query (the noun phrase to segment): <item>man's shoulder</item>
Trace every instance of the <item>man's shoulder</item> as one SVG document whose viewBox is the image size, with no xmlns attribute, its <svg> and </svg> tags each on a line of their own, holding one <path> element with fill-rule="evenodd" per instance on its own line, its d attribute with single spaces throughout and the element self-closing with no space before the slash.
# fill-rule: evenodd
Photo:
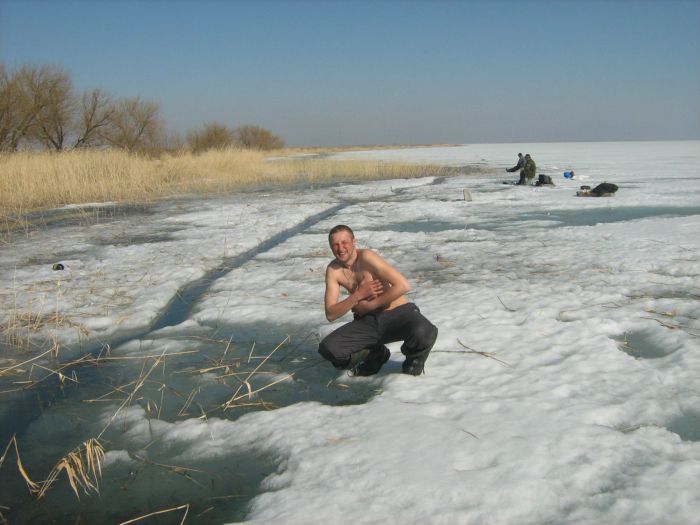
<svg viewBox="0 0 700 525">
<path fill-rule="evenodd" d="M 327 271 L 331 271 L 332 272 L 342 270 L 342 264 L 337 261 L 337 259 L 332 259 L 328 264 L 326 268 Z"/>
<path fill-rule="evenodd" d="M 383 258 L 374 250 L 367 248 L 363 248 L 362 250 L 358 250 L 358 259 L 364 263 L 370 263 L 383 260 Z"/>
<path fill-rule="evenodd" d="M 372 249 L 368 248 L 357 248 L 358 258 L 363 259 L 370 258 L 378 255 L 376 251 Z"/>
</svg>

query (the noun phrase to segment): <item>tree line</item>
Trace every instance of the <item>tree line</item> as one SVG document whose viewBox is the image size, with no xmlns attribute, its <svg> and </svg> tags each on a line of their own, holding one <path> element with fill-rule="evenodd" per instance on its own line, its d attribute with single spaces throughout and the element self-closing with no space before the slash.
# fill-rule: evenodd
<svg viewBox="0 0 700 525">
<path fill-rule="evenodd" d="M 57 151 L 95 147 L 112 147 L 136 153 L 158 153 L 163 151 L 188 149 L 196 153 L 216 148 L 235 147 L 269 150 L 284 147 L 284 141 L 269 130 L 255 125 L 245 125 L 233 128 L 217 122 L 204 123 L 200 128 L 187 131 L 184 137 L 168 133 L 158 103 L 137 97 L 115 98 L 98 87 L 78 94 L 75 89 L 70 75 L 56 65 L 22 65 L 10 71 L 0 62 L 0 151 L 11 152 L 27 149 L 45 149 Z"/>
</svg>

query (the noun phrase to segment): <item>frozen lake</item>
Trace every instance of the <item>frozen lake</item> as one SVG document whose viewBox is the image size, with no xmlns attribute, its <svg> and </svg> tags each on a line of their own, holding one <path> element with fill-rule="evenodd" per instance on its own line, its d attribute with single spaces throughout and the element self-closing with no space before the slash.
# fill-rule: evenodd
<svg viewBox="0 0 700 525">
<path fill-rule="evenodd" d="M 98 435 L 106 451 L 99 495 L 74 496 L 63 477 L 38 505 L 31 499 L 10 451 L 0 471 L 0 512 L 12 523 L 116 523 L 151 512 L 188 505 L 188 523 L 595 523 L 688 524 L 700 516 L 700 343 L 700 141 L 682 142 L 508 144 L 343 153 L 336 157 L 483 167 L 484 172 L 437 179 L 392 180 L 300 191 L 258 193 L 161 203 L 83 224 L 64 223 L 17 237 L 0 251 L 3 340 L 0 344 L 1 447 L 15 434 L 24 467 L 34 481 L 41 481 L 64 454 Z M 411 298 L 441 331 L 422 377 L 402 376 L 399 344 L 390 345 L 392 358 L 377 376 L 354 379 L 336 371 L 316 354 L 319 338 L 350 318 L 327 324 L 323 312 L 324 269 L 330 258 L 326 232 L 338 222 L 352 226 L 361 246 L 377 250 L 405 274 L 413 286 Z M 504 184 L 519 151 L 533 155 L 539 172 L 552 176 L 555 187 L 516 187 Z M 617 183 L 618 193 L 610 198 L 576 198 L 580 184 Z M 162 523 L 179 522 L 183 508 L 162 515 Z M 573 168 L 574 181 L 562 176 Z"/>
</svg>

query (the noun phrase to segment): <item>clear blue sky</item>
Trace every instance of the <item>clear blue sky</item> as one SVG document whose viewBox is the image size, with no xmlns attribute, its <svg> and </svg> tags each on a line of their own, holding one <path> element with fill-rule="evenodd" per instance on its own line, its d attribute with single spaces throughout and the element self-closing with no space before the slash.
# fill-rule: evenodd
<svg viewBox="0 0 700 525">
<path fill-rule="evenodd" d="M 255 124 L 271 129 L 292 145 L 523 142 L 551 141 L 700 139 L 700 0 L 611 0 L 373 1 L 213 1 L 67 1 L 0 0 L 0 60 L 10 69 L 24 63 L 60 65 L 70 73 L 78 90 L 102 87 L 116 97 L 139 96 L 159 103 L 168 128 L 183 132 L 214 120 L 228 125 Z"/>
</svg>

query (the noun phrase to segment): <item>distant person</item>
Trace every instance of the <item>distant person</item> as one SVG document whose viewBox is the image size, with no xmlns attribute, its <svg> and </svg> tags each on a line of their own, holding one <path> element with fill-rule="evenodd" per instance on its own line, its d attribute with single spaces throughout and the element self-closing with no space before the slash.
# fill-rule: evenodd
<svg viewBox="0 0 700 525">
<path fill-rule="evenodd" d="M 530 154 L 525 154 L 525 164 L 523 168 L 520 172 L 520 178 L 517 184 L 522 185 L 529 184 L 534 177 L 536 173 L 536 165 L 535 160 L 531 158 Z"/>
<path fill-rule="evenodd" d="M 518 153 L 518 161 L 516 165 L 514 167 L 506 169 L 507 172 L 513 172 L 518 171 L 523 169 L 525 165 L 525 158 L 522 153 Z"/>
<path fill-rule="evenodd" d="M 417 376 L 423 373 L 425 362 L 437 337 L 438 329 L 422 315 L 416 305 L 408 301 L 405 294 L 410 290 L 410 285 L 403 275 L 380 256 L 371 250 L 357 248 L 353 231 L 346 225 L 338 225 L 330 230 L 329 239 L 330 248 L 335 258 L 326 267 L 325 312 L 327 320 L 334 321 L 352 310 L 355 319 L 337 329 L 324 338 L 319 345 L 319 353 L 337 368 L 351 370 L 353 375 L 366 376 L 376 374 L 391 356 L 385 344 L 402 340 L 401 352 L 406 356 L 402 366 L 403 373 Z M 341 287 L 348 291 L 350 295 L 340 300 Z"/>
</svg>

